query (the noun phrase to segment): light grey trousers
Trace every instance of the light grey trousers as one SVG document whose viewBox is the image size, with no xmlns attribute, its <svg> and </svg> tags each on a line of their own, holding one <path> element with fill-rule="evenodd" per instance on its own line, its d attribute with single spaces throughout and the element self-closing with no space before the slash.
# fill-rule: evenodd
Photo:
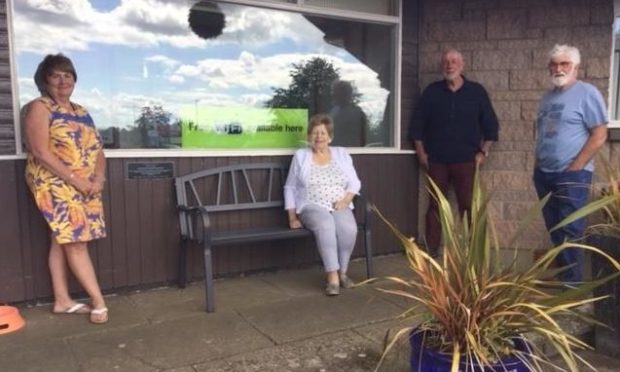
<svg viewBox="0 0 620 372">
<path fill-rule="evenodd" d="M 354 248 L 357 234 L 357 224 L 351 209 L 345 208 L 331 212 L 324 208 L 316 205 L 308 204 L 301 210 L 300 219 L 304 226 L 313 232 L 326 273 L 339 270 L 342 274 L 347 272 L 349 261 Z"/>
</svg>

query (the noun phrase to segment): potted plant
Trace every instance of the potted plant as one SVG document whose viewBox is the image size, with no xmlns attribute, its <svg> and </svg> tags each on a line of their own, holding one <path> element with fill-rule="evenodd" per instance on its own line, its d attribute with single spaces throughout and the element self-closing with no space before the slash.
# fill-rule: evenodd
<svg viewBox="0 0 620 372">
<path fill-rule="evenodd" d="M 551 248 L 528 268 L 520 272 L 516 266 L 517 248 L 511 263 L 503 265 L 500 259 L 500 245 L 487 210 L 488 204 L 476 175 L 471 211 L 466 218 L 456 218 L 448 201 L 431 180 L 432 193 L 439 205 L 439 216 L 443 232 L 443 253 L 438 259 L 433 258 L 411 238 L 406 237 L 375 208 L 377 214 L 393 232 L 404 248 L 411 272 L 412 278 L 392 277 L 385 278 L 399 286 L 395 289 L 379 289 L 384 292 L 410 299 L 414 305 L 401 315 L 411 325 L 400 330 L 388 341 L 377 371 L 388 352 L 400 338 L 408 336 L 411 344 L 411 371 L 541 371 L 552 363 L 539 347 L 527 341 L 527 336 L 537 334 L 556 350 L 571 371 L 578 371 L 579 356 L 573 350 L 587 348 L 587 344 L 565 331 L 557 322 L 557 316 L 571 316 L 587 322 L 597 322 L 590 316 L 580 310 L 580 306 L 598 300 L 587 296 L 595 287 L 620 274 L 620 264 L 594 247 L 579 243 L 567 243 Z M 562 268 L 553 268 L 553 262 L 558 253 L 570 246 L 601 254 L 615 269 L 612 275 L 573 287 L 567 287 L 553 278 Z M 561 222 L 558 227 L 584 216 L 611 203 L 613 198 L 605 197 L 590 203 Z M 532 208 L 507 246 L 511 247 L 538 213 L 548 196 Z"/>
<path fill-rule="evenodd" d="M 603 219 L 598 223 L 593 224 L 590 228 L 593 234 L 590 238 L 590 243 L 616 260 L 620 260 L 620 172 L 612 167 L 609 162 L 603 159 L 605 174 L 604 186 L 600 190 L 600 197 L 615 197 L 615 201 L 602 209 Z M 595 315 L 605 326 L 597 326 L 595 330 L 595 343 L 597 349 L 609 354 L 620 355 L 620 278 L 616 278 L 595 289 L 594 294 L 598 296 L 608 295 L 610 296 L 595 304 Z M 614 268 L 608 264 L 607 260 L 603 259 L 599 256 L 592 256 L 592 278 L 604 277 L 612 273 Z"/>
</svg>

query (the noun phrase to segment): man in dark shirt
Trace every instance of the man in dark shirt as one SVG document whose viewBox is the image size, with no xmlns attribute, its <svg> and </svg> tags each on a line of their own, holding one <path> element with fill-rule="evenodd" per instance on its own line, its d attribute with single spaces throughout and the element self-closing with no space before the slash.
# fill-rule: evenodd
<svg viewBox="0 0 620 372">
<path fill-rule="evenodd" d="M 464 64 L 462 54 L 453 48 L 442 53 L 441 66 L 444 79 L 430 84 L 424 91 L 417 105 L 410 127 L 410 138 L 413 142 L 419 162 L 427 171 L 430 178 L 436 183 L 443 193 L 447 194 L 449 186 L 453 184 L 461 216 L 470 209 L 473 183 L 476 166 L 482 164 L 487 156 L 492 143 L 498 139 L 498 122 L 487 93 L 482 85 L 465 79 L 462 73 Z M 438 254 L 441 237 L 441 227 L 438 217 L 438 205 L 431 196 L 426 216 L 426 229 L 425 236 L 427 248 L 432 255 Z"/>
</svg>

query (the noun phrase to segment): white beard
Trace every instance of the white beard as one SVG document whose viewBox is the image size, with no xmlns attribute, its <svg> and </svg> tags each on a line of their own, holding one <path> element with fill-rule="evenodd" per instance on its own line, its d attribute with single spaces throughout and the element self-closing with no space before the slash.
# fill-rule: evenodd
<svg viewBox="0 0 620 372">
<path fill-rule="evenodd" d="M 560 75 L 556 75 L 552 76 L 552 82 L 555 87 L 560 88 L 566 85 L 569 79 L 568 75 L 564 74 Z"/>
</svg>

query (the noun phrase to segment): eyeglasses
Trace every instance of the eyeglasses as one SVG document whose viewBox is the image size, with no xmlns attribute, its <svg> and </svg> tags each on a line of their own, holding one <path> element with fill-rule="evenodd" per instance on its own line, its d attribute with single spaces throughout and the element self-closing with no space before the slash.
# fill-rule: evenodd
<svg viewBox="0 0 620 372">
<path fill-rule="evenodd" d="M 556 68 L 560 67 L 560 68 L 564 69 L 568 68 L 574 64 L 570 61 L 566 61 L 556 62 L 551 61 L 548 65 L 549 68 Z"/>
</svg>

